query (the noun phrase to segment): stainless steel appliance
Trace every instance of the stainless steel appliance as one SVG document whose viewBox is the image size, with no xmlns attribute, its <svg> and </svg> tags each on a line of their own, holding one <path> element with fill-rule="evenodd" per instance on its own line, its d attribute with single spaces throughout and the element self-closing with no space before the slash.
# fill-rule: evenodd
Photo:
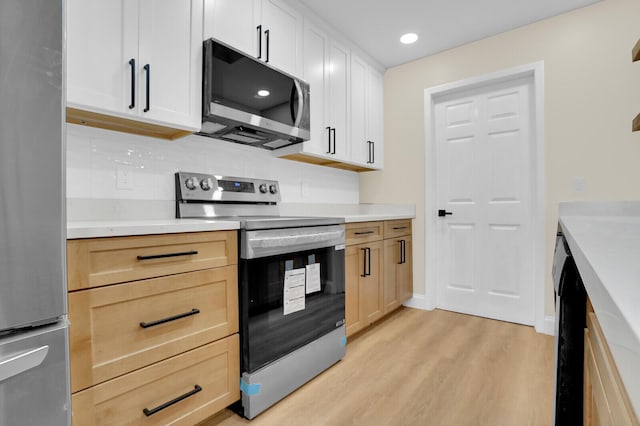
<svg viewBox="0 0 640 426">
<path fill-rule="evenodd" d="M 176 176 L 176 214 L 178 218 L 228 218 L 240 221 L 239 242 L 239 297 L 241 356 L 241 382 L 242 400 L 238 408 L 241 414 L 251 419 L 342 358 L 345 353 L 345 228 L 343 218 L 318 218 L 280 217 L 277 204 L 280 200 L 279 185 L 274 181 L 178 172 Z"/>
<path fill-rule="evenodd" d="M 565 237 L 559 228 L 557 235 L 552 270 L 555 294 L 555 305 L 556 309 L 555 324 L 555 348 L 554 359 L 555 363 L 554 400 L 554 425 L 582 424 L 583 410 L 584 336 L 584 330 L 586 326 L 586 293 L 574 260 Z"/>
<path fill-rule="evenodd" d="M 270 149 L 274 149 L 302 142 L 310 138 L 309 87 L 307 83 L 272 67 L 268 64 L 245 54 L 213 39 L 204 41 L 203 50 L 204 61 L 203 76 L 203 124 L 199 134 L 238 143 Z"/>
<path fill-rule="evenodd" d="M 68 329 L 66 317 L 65 250 L 66 227 L 64 210 L 63 89 L 63 1 L 45 0 L 5 0 L 0 3 L 0 426 L 33 425 L 70 425 L 68 357 Z"/>
</svg>

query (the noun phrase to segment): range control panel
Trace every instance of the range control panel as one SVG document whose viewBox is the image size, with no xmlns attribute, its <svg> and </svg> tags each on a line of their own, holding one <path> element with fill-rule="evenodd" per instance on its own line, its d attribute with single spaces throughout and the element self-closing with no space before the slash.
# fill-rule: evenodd
<svg viewBox="0 0 640 426">
<path fill-rule="evenodd" d="M 260 203 L 275 204 L 281 200 L 279 186 L 277 181 L 262 179 L 247 178 L 213 175 L 189 172 L 177 172 L 175 176 L 176 192 L 176 200 L 180 201 L 227 202 Z"/>
</svg>

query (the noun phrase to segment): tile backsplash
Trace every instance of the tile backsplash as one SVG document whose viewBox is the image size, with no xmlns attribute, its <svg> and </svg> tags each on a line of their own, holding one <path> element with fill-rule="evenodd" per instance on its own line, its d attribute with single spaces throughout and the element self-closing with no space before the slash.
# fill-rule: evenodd
<svg viewBox="0 0 640 426">
<path fill-rule="evenodd" d="M 359 181 L 357 173 L 291 161 L 273 157 L 270 151 L 194 135 L 171 141 L 115 132 L 67 123 L 67 199 L 154 200 L 175 201 L 174 176 L 175 171 L 188 171 L 235 176 L 244 176 L 278 180 L 280 183 L 283 203 L 324 203 L 351 204 L 359 202 Z"/>
</svg>

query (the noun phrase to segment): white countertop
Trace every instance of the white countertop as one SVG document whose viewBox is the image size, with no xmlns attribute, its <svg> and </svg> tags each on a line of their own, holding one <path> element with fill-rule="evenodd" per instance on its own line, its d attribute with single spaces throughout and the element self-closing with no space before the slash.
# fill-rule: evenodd
<svg viewBox="0 0 640 426">
<path fill-rule="evenodd" d="M 69 222 L 67 225 L 67 239 L 106 237 L 172 233 L 228 230 L 239 229 L 239 221 L 202 220 L 196 219 L 159 219 L 157 220 L 137 220 L 133 221 L 117 220 L 85 221 Z"/>
<path fill-rule="evenodd" d="M 618 369 L 636 413 L 640 413 L 640 202 L 577 203 L 560 203 L 560 222 L 588 294 L 591 300 Z"/>
<path fill-rule="evenodd" d="M 172 233 L 226 230 L 239 229 L 239 222 L 233 221 L 163 218 L 145 219 L 143 215 L 151 213 L 166 215 L 174 214 L 173 205 L 164 206 L 168 203 L 145 203 L 138 200 L 128 203 L 117 201 L 125 206 L 118 205 L 116 209 L 108 200 L 96 201 L 99 213 L 95 214 L 88 209 L 80 215 L 75 210 L 71 217 L 91 218 L 96 215 L 96 220 L 70 220 L 67 224 L 67 238 L 72 239 Z M 318 217 L 344 217 L 346 223 L 357 222 L 415 218 L 415 206 L 411 205 L 381 204 L 280 204 L 280 215 L 285 216 Z M 123 216 L 130 217 L 134 220 L 123 219 Z M 109 213 L 116 210 L 117 214 Z"/>
</svg>

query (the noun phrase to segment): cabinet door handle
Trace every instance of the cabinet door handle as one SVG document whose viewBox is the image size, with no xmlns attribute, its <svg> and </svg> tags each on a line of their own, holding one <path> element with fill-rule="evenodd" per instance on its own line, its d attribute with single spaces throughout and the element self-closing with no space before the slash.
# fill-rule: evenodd
<svg viewBox="0 0 640 426">
<path fill-rule="evenodd" d="M 403 230 L 409 228 L 406 226 L 400 226 L 398 227 L 394 227 L 391 229 L 396 230 Z"/>
<path fill-rule="evenodd" d="M 331 154 L 331 127 L 329 126 L 326 127 L 328 138 L 328 151 L 325 153 L 327 154 Z"/>
<path fill-rule="evenodd" d="M 266 57 L 265 62 L 267 63 L 269 62 L 270 50 L 270 30 L 265 30 L 264 32 L 265 36 L 266 48 Z"/>
<path fill-rule="evenodd" d="M 398 240 L 399 254 L 399 259 L 397 263 L 399 265 L 403 263 L 403 247 L 402 240 Z"/>
<path fill-rule="evenodd" d="M 370 276 L 371 274 L 371 250 L 368 246 L 367 249 L 367 266 L 368 264 L 367 271 L 367 276 Z"/>
<path fill-rule="evenodd" d="M 131 68 L 131 102 L 129 106 L 129 110 L 135 108 L 135 59 L 133 58 L 129 60 L 129 64 Z"/>
<path fill-rule="evenodd" d="M 370 141 L 371 143 L 371 164 L 374 164 L 375 162 L 375 143 L 374 141 Z"/>
<path fill-rule="evenodd" d="M 258 50 L 257 59 L 261 59 L 262 55 L 262 25 L 258 25 L 257 28 L 258 48 Z"/>
<path fill-rule="evenodd" d="M 368 154 L 366 163 L 369 164 L 371 163 L 371 141 L 366 141 L 368 148 Z"/>
<path fill-rule="evenodd" d="M 331 132 L 333 133 L 333 149 L 331 153 L 332 154 L 336 154 L 336 130 L 335 128 L 331 128 Z"/>
<path fill-rule="evenodd" d="M 156 255 L 138 256 L 137 255 L 137 259 L 141 261 L 146 260 L 158 259 L 183 256 L 196 255 L 199 253 L 195 250 L 191 250 L 191 251 L 172 253 L 160 254 Z"/>
<path fill-rule="evenodd" d="M 367 248 L 361 248 L 361 249 L 363 252 L 363 271 L 361 275 L 359 276 L 363 277 L 366 277 L 367 275 Z"/>
<path fill-rule="evenodd" d="M 184 313 L 179 314 L 169 317 L 149 322 L 140 322 L 140 327 L 144 328 L 148 328 L 162 324 L 180 319 L 194 315 L 199 314 L 201 310 L 194 308 L 192 310 Z"/>
<path fill-rule="evenodd" d="M 374 234 L 374 231 L 370 230 L 371 231 L 367 231 L 355 232 L 354 235 L 363 235 Z"/>
<path fill-rule="evenodd" d="M 402 263 L 405 264 L 406 262 L 406 240 L 401 240 L 402 244 Z"/>
<path fill-rule="evenodd" d="M 146 107 L 144 108 L 144 112 L 148 112 L 150 109 L 150 66 L 151 65 L 147 64 L 143 67 L 146 72 Z"/>
<path fill-rule="evenodd" d="M 154 408 L 150 409 L 144 408 L 143 413 L 148 417 L 185 399 L 201 391 L 202 391 L 202 387 L 195 383 L 194 389 L 169 401 L 162 404 Z"/>
</svg>

